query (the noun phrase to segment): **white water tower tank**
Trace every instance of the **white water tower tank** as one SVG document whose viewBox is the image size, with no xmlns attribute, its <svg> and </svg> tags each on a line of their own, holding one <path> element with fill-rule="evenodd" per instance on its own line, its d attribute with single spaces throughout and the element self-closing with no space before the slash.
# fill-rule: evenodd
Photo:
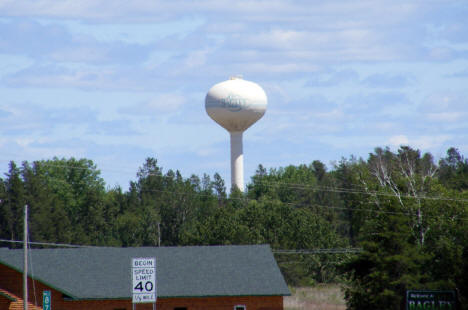
<svg viewBox="0 0 468 310">
<path fill-rule="evenodd" d="M 256 83 L 244 80 L 238 77 L 234 77 L 229 80 L 214 85 L 208 92 L 205 99 L 205 107 L 208 115 L 215 121 L 230 133 L 231 147 L 231 184 L 242 191 L 244 190 L 243 167 L 243 153 L 242 138 L 243 132 L 263 116 L 266 110 L 267 104 L 267 97 L 263 89 Z"/>
</svg>

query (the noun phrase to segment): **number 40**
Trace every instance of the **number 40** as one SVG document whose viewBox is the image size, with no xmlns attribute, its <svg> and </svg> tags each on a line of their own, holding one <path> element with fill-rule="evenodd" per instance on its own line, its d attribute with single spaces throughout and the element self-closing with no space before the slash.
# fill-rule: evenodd
<svg viewBox="0 0 468 310">
<path fill-rule="evenodd" d="M 146 292 L 151 292 L 153 289 L 153 283 L 151 281 L 147 281 L 144 286 L 144 289 L 143 286 L 143 282 L 141 281 L 133 288 L 136 290 L 140 290 L 141 293 L 144 290 L 148 291 Z"/>
</svg>

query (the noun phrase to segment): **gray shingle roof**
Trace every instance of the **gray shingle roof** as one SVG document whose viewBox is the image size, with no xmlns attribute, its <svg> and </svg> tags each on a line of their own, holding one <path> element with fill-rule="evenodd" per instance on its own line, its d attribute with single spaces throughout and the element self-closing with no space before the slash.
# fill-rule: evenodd
<svg viewBox="0 0 468 310">
<path fill-rule="evenodd" d="M 31 251 L 31 260 L 35 279 L 76 299 L 124 299 L 131 298 L 131 259 L 141 257 L 155 257 L 157 265 L 157 297 L 242 296 L 256 296 L 291 295 L 268 245 L 247 245 L 245 246 L 206 246 L 117 248 L 104 247 L 61 249 L 35 249 Z M 19 271 L 23 271 L 23 250 L 10 250 L 0 249 L 0 263 L 11 267 Z M 31 267 L 28 272 L 31 276 Z"/>
</svg>

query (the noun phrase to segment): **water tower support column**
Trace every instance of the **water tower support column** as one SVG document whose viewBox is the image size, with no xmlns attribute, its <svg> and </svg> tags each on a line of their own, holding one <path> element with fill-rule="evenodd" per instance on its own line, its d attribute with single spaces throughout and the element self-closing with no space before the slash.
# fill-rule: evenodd
<svg viewBox="0 0 468 310">
<path fill-rule="evenodd" d="M 230 132 L 231 156 L 231 181 L 232 187 L 237 186 L 238 190 L 244 191 L 244 187 L 243 164 L 243 141 L 242 143 L 243 132 Z"/>
</svg>

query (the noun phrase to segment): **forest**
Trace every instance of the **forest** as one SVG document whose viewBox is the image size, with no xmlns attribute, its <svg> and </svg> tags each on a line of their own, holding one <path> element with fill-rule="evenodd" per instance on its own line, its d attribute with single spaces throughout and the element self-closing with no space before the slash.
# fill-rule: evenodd
<svg viewBox="0 0 468 310">
<path fill-rule="evenodd" d="M 270 244 L 288 285 L 305 286 L 320 283 L 342 283 L 348 309 L 403 309 L 406 289 L 457 290 L 462 309 L 468 309 L 468 161 L 456 148 L 449 148 L 445 156 L 437 161 L 432 155 L 404 145 L 395 151 L 386 148 L 377 148 L 366 158 L 343 158 L 328 169 L 324 163 L 316 160 L 308 164 L 267 169 L 260 164 L 245 191 L 227 190 L 220 174 L 184 177 L 176 170 L 163 170 L 155 158 L 147 158 L 137 172 L 135 181 L 131 181 L 128 188 L 107 188 L 97 166 L 90 159 L 60 158 L 18 163 L 11 161 L 4 176 L 0 177 L 0 240 L 22 240 L 23 206 L 28 204 L 30 212 L 30 241 L 99 246 L 160 246 L 254 244 Z M 352 249 L 359 249 L 358 253 L 309 252 L 318 249 Z M 20 247 L 20 244 L 2 242 L 1 246 Z"/>
</svg>

